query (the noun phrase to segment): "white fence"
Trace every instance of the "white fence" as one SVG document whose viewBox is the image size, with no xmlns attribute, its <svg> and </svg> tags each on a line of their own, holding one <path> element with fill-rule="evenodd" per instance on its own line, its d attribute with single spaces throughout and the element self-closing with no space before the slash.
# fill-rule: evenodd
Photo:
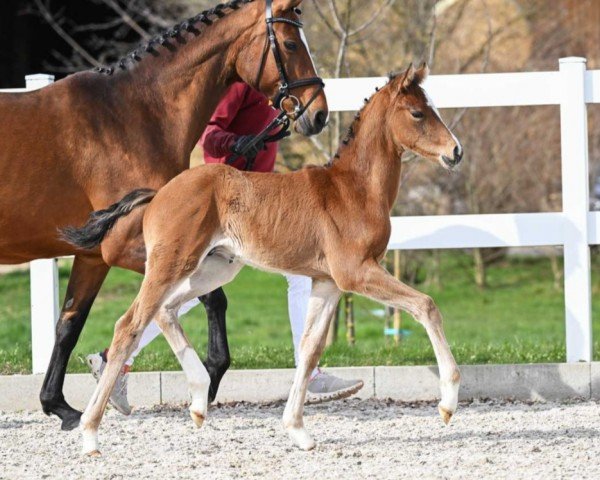
<svg viewBox="0 0 600 480">
<path fill-rule="evenodd" d="M 563 212 L 557 213 L 507 214 L 406 217 L 392 217 L 392 232 L 389 249 L 440 249 L 486 247 L 513 247 L 555 245 L 564 246 L 566 347 L 568 362 L 592 361 L 592 341 L 590 245 L 600 244 L 600 212 L 589 212 L 587 103 L 600 103 L 600 71 L 587 71 L 585 58 L 561 58 L 559 71 L 524 73 L 430 76 L 425 86 L 436 105 L 440 108 L 560 105 L 561 123 Z M 53 328 L 57 318 L 58 307 L 56 263 L 53 259 L 32 262 L 31 272 L 33 373 L 45 371 L 54 339 Z M 386 78 L 327 79 L 326 91 L 331 111 L 352 111 L 360 108 L 364 98 L 370 96 L 377 86 L 385 84 Z"/>
</svg>

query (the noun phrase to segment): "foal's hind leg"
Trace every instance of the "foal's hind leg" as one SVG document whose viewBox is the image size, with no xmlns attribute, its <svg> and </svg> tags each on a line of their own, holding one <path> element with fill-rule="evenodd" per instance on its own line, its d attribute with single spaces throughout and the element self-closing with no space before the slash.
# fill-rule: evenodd
<svg viewBox="0 0 600 480">
<path fill-rule="evenodd" d="M 97 431 L 116 380 L 124 364 L 136 347 L 142 332 L 156 313 L 158 302 L 143 301 L 144 297 L 144 284 L 137 298 L 125 314 L 116 324 L 113 338 L 109 350 L 107 364 L 86 409 L 81 418 L 81 425 L 83 440 L 83 453 L 91 455 L 99 454 L 98 449 Z M 161 297 L 160 292 L 153 292 L 158 293 L 157 298 Z"/>
<path fill-rule="evenodd" d="M 208 372 L 195 351 L 186 337 L 177 318 L 176 309 L 162 307 L 157 315 L 156 320 L 164 335 L 178 359 L 187 378 L 190 393 L 192 397 L 192 402 L 189 409 L 192 418 L 194 422 L 198 427 L 202 426 L 206 416 L 208 404 L 208 390 L 211 381 Z"/>
<path fill-rule="evenodd" d="M 303 411 L 308 381 L 311 373 L 317 365 L 326 343 L 326 338 L 330 322 L 341 293 L 332 280 L 315 280 L 313 283 L 304 330 L 300 346 L 299 362 L 283 416 L 283 424 L 293 442 L 299 447 L 305 450 L 314 449 L 315 443 L 304 427 L 303 420 Z"/>
</svg>

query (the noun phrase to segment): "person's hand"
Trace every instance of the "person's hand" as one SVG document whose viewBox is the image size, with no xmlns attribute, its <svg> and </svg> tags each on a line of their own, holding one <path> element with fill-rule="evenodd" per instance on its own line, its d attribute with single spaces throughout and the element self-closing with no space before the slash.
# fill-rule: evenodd
<svg viewBox="0 0 600 480">
<path fill-rule="evenodd" d="M 230 148 L 230 149 L 235 155 L 242 156 L 249 160 L 253 159 L 257 156 L 259 152 L 265 148 L 264 141 L 261 140 L 257 142 L 249 148 L 248 148 L 251 143 L 255 140 L 255 137 L 251 135 L 242 135 L 244 136 L 239 136 Z"/>
</svg>

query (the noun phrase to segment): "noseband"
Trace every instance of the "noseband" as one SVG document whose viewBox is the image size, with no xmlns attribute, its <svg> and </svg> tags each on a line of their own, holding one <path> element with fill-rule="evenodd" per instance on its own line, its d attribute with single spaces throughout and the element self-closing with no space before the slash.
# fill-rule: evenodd
<svg viewBox="0 0 600 480">
<path fill-rule="evenodd" d="M 283 111 L 282 104 L 285 100 L 290 99 L 294 102 L 294 106 L 293 118 L 298 119 L 307 109 L 324 87 L 324 81 L 319 77 L 314 77 L 290 81 L 282 61 L 281 52 L 274 28 L 274 23 L 285 23 L 294 26 L 299 29 L 303 29 L 303 24 L 298 21 L 282 17 L 273 17 L 272 4 L 272 0 L 266 0 L 266 7 L 267 39 L 277 67 L 280 79 L 279 91 L 274 100 L 274 107 Z M 312 85 L 316 85 L 319 87 L 308 103 L 304 106 L 301 105 L 298 99 L 291 94 L 292 90 Z M 268 50 L 266 46 L 261 62 L 259 73 L 259 81 L 265 66 Z"/>
<path fill-rule="evenodd" d="M 272 0 L 266 0 L 266 16 L 267 38 L 255 85 L 258 86 L 262 77 L 269 50 L 272 52 L 280 79 L 278 92 L 273 102 L 274 107 L 281 110 L 278 116 L 257 135 L 253 139 L 240 154 L 229 158 L 226 163 L 233 164 L 239 156 L 243 156 L 261 141 L 266 143 L 278 141 L 290 135 L 289 129 L 291 124 L 291 119 L 295 120 L 299 119 L 316 99 L 324 87 L 324 81 L 319 77 L 313 77 L 290 81 L 283 63 L 280 49 L 274 29 L 274 23 L 286 23 L 302 29 L 304 25 L 298 21 L 282 17 L 273 17 Z M 302 105 L 299 99 L 291 94 L 292 90 L 313 85 L 319 86 L 306 105 Z M 294 108 L 293 112 L 288 112 L 282 107 L 286 100 L 292 101 Z M 254 163 L 254 159 L 246 160 L 245 170 L 252 170 Z M 277 129 L 275 134 L 270 133 Z"/>
</svg>

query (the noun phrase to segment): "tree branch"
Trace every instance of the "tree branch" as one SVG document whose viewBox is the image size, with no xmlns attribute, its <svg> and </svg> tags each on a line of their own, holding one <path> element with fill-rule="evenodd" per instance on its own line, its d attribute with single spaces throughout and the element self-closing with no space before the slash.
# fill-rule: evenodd
<svg viewBox="0 0 600 480">
<path fill-rule="evenodd" d="M 102 67 L 102 65 L 66 32 L 59 24 L 41 0 L 34 0 L 35 3 L 41 15 L 57 34 L 91 65 L 97 67 Z"/>
<path fill-rule="evenodd" d="M 128 25 L 131 29 L 138 33 L 144 40 L 150 40 L 151 36 L 124 10 L 121 8 L 115 0 L 101 0 L 119 15 L 124 23 Z"/>
</svg>

